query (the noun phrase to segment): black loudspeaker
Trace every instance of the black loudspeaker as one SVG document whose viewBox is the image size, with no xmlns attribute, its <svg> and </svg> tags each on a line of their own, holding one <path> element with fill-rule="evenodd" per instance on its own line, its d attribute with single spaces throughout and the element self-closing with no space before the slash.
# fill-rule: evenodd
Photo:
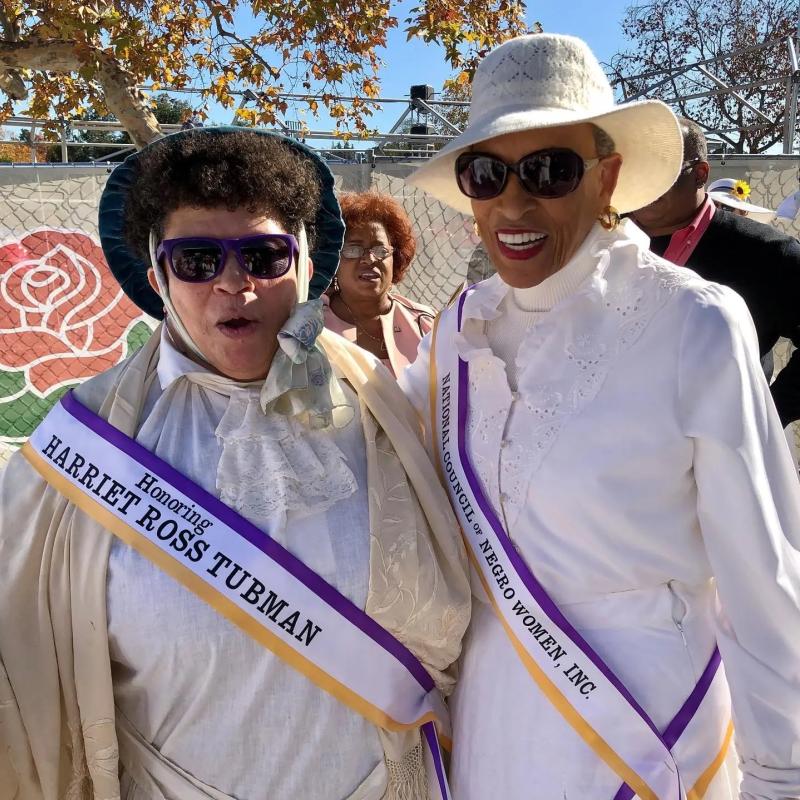
<svg viewBox="0 0 800 800">
<path fill-rule="evenodd" d="M 433 132 L 433 127 L 427 124 L 412 124 L 409 131 L 413 135 L 431 135 Z"/>
<path fill-rule="evenodd" d="M 434 99 L 434 90 L 432 86 L 426 85 L 416 85 L 410 87 L 410 96 L 411 100 L 419 99 L 427 102 Z"/>
</svg>

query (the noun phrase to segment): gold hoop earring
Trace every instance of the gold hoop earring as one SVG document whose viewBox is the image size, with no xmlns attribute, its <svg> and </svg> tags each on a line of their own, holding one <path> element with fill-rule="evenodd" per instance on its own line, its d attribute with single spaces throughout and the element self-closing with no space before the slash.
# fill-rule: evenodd
<svg viewBox="0 0 800 800">
<path fill-rule="evenodd" d="M 478 226 L 477 220 L 473 219 L 472 223 L 473 231 L 476 236 L 480 237 L 480 232 Z"/>
<path fill-rule="evenodd" d="M 609 204 L 603 211 L 598 219 L 599 222 L 604 229 L 608 231 L 613 231 L 618 227 L 621 218 L 617 210 Z"/>
<path fill-rule="evenodd" d="M 338 280 L 338 276 L 334 276 L 333 280 L 333 284 L 332 288 L 334 293 L 339 293 L 340 289 Z"/>
</svg>

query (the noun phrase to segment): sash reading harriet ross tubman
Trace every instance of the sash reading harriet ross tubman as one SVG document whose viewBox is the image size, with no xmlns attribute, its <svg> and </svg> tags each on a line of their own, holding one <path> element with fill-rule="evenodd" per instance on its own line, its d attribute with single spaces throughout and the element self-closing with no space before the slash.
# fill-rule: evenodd
<svg viewBox="0 0 800 800">
<path fill-rule="evenodd" d="M 181 473 L 82 405 L 70 392 L 54 407 L 21 450 L 40 475 L 66 498 L 312 682 L 380 728 L 395 732 L 421 727 L 431 798 L 450 800 L 435 724 L 445 737 L 448 715 L 433 680 L 412 653 L 386 630 L 273 539 Z"/>
</svg>

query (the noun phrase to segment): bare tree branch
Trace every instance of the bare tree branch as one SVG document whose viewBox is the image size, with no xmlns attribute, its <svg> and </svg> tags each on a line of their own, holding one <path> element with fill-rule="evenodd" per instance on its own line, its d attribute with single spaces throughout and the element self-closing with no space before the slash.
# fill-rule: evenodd
<svg viewBox="0 0 800 800">
<path fill-rule="evenodd" d="M 271 65 L 245 40 L 238 36 L 232 31 L 227 30 L 223 27 L 220 15 L 210 4 L 206 3 L 213 18 L 218 35 L 221 37 L 232 40 L 248 51 L 255 60 L 263 65 L 269 72 L 273 79 L 278 79 L 281 73 L 278 69 Z"/>
<path fill-rule="evenodd" d="M 741 152 L 749 149 L 758 153 L 781 138 L 784 115 L 784 87 L 774 78 L 785 73 L 787 68 L 786 38 L 795 34 L 796 21 L 793 0 L 717 0 L 713 3 L 696 0 L 651 0 L 646 4 L 629 8 L 622 26 L 630 47 L 615 54 L 611 61 L 615 83 L 627 93 L 631 85 L 642 86 L 641 77 L 656 76 L 648 94 L 671 103 L 685 116 L 694 120 L 709 131 L 738 127 L 740 134 L 721 137 Z M 729 85 L 735 84 L 745 100 L 776 123 L 751 131 L 754 113 L 731 93 L 709 94 L 709 81 L 695 69 L 685 70 L 686 66 L 702 62 Z"/>
</svg>

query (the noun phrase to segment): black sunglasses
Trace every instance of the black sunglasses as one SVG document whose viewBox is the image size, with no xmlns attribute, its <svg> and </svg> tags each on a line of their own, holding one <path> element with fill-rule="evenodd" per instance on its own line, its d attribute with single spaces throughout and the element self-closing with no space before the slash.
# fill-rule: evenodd
<svg viewBox="0 0 800 800">
<path fill-rule="evenodd" d="M 585 172 L 599 163 L 600 157 L 586 160 L 576 152 L 565 148 L 550 148 L 526 154 L 518 162 L 509 164 L 490 154 L 474 152 L 466 152 L 459 155 L 455 165 L 456 179 L 461 192 L 472 199 L 485 200 L 499 196 L 505 190 L 510 172 L 515 173 L 524 189 L 535 197 L 550 199 L 566 196 L 577 188 Z"/>
<path fill-rule="evenodd" d="M 694 166 L 699 163 L 705 160 L 699 157 L 697 157 L 683 162 L 681 168 L 679 172 L 679 177 L 683 175 L 688 174 L 692 171 Z"/>
<path fill-rule="evenodd" d="M 172 272 L 179 279 L 186 282 L 198 283 L 211 281 L 223 271 L 229 252 L 233 252 L 241 268 L 256 279 L 274 279 L 282 276 L 288 272 L 299 251 L 297 240 L 291 234 L 263 234 L 237 239 L 186 237 L 163 240 L 157 248 L 156 255 L 158 260 L 165 256 Z"/>
</svg>

